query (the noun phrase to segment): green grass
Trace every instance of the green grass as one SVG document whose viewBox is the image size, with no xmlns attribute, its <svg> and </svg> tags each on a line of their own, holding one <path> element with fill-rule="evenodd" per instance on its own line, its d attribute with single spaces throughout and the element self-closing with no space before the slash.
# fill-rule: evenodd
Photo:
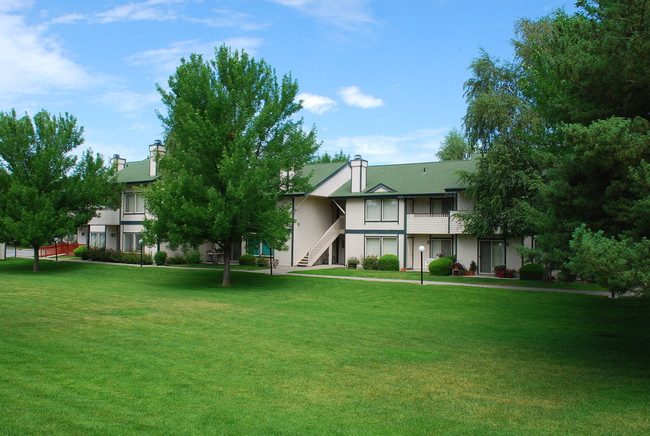
<svg viewBox="0 0 650 436">
<path fill-rule="evenodd" d="M 423 274 L 424 281 L 457 283 L 462 284 L 482 284 L 495 285 L 505 287 L 512 286 L 546 288 L 598 291 L 605 291 L 605 289 L 593 283 L 584 283 L 580 282 L 566 283 L 556 281 L 548 283 L 530 280 L 508 279 L 503 279 L 494 277 L 476 276 L 434 276 L 425 271 Z M 341 267 L 307 270 L 302 271 L 296 270 L 291 272 L 300 274 L 323 275 L 341 277 L 358 277 L 392 279 L 420 281 L 420 271 L 409 270 L 407 271 L 383 271 L 356 269 L 348 269 Z"/>
<path fill-rule="evenodd" d="M 134 267 L 73 262 L 42 262 L 42 272 L 33 274 L 28 260 L 12 259 L 0 263 L 0 434 L 451 434 L 511 435 L 602 434 L 634 435 L 650 433 L 650 312 L 647 300 L 464 287 L 352 281 L 233 272 L 233 287 L 220 288 L 221 271 Z"/>
</svg>

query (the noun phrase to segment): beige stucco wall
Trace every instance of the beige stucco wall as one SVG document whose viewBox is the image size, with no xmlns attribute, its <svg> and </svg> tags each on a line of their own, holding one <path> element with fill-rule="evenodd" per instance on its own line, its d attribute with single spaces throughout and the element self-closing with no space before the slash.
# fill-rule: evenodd
<svg viewBox="0 0 650 436">
<path fill-rule="evenodd" d="M 473 204 L 469 198 L 467 196 L 465 192 L 459 192 L 457 195 L 457 210 L 473 210 Z"/>
<path fill-rule="evenodd" d="M 333 223 L 333 215 L 331 202 L 328 198 L 313 196 L 311 195 L 305 198 L 295 198 L 295 215 L 296 222 L 294 226 L 294 263 L 297 263 L 322 236 Z M 291 241 L 288 242 L 290 247 Z"/>
<path fill-rule="evenodd" d="M 389 230 L 402 231 L 404 228 L 404 211 L 405 203 L 403 199 L 398 199 L 398 221 L 394 222 L 385 222 L 377 221 L 365 222 L 365 203 L 364 199 L 348 199 L 346 202 L 346 230 L 364 230 L 368 231 L 373 230 Z"/>
</svg>

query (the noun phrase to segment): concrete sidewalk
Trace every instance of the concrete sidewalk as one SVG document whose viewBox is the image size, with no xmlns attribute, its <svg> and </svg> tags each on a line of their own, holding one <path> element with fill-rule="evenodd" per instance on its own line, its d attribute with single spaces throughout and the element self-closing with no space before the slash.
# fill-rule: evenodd
<svg viewBox="0 0 650 436">
<path fill-rule="evenodd" d="M 280 266 L 273 269 L 273 275 L 285 275 L 305 277 L 314 277 L 330 279 L 383 282 L 390 283 L 399 283 L 420 284 L 419 280 L 373 278 L 323 275 L 317 274 L 302 274 L 300 272 L 334 268 L 330 265 L 320 265 L 311 267 L 292 267 Z M 531 287 L 490 284 L 479 284 L 450 282 L 428 281 L 425 278 L 423 285 L 433 286 L 437 285 L 500 289 L 524 291 L 549 292 L 556 292 L 574 294 L 580 294 L 602 296 L 609 296 L 611 293 L 604 291 L 594 291 L 552 288 Z M 166 266 L 144 265 L 145 268 L 160 268 L 175 269 L 198 270 L 216 270 L 213 268 L 189 267 L 180 265 Z M 261 270 L 233 270 L 233 272 L 240 272 L 271 275 L 271 270 L 270 268 Z M 104 263 L 108 265 L 119 265 L 135 267 L 141 267 L 137 264 Z M 59 261 L 86 262 L 92 262 L 76 259 L 59 259 Z M 52 256 L 51 258 L 40 258 L 43 260 L 55 260 Z"/>
<path fill-rule="evenodd" d="M 531 287 L 491 284 L 481 284 L 433 281 L 426 281 L 426 275 L 423 285 L 438 285 L 501 289 L 526 291 L 549 292 L 557 292 L 575 294 L 579 294 L 603 296 L 609 296 L 611 293 L 604 291 L 597 291 L 579 290 L 554 288 Z M 330 269 L 333 266 L 327 265 L 311 267 L 278 267 L 273 269 L 273 275 L 286 275 L 306 277 L 315 277 L 333 279 L 342 279 L 362 281 L 371 281 L 399 283 L 420 284 L 420 280 L 394 279 L 368 278 L 362 277 L 335 276 L 314 274 L 301 274 L 300 272 L 308 270 Z M 270 274 L 270 268 L 265 270 L 245 271 L 246 272 L 265 274 Z"/>
</svg>

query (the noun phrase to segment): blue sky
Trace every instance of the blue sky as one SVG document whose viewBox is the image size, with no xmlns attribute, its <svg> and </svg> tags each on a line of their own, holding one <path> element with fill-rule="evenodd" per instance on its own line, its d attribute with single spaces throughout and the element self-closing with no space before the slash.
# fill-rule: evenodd
<svg viewBox="0 0 650 436">
<path fill-rule="evenodd" d="M 215 47 L 224 44 L 246 51 L 272 65 L 279 76 L 290 72 L 298 81 L 305 108 L 300 113 L 307 126 L 316 125 L 322 151 L 360 154 L 372 164 L 434 161 L 440 142 L 451 128 L 460 127 L 465 110 L 463 84 L 469 77 L 468 65 L 481 49 L 498 58 L 511 58 L 515 21 L 520 17 L 539 18 L 561 7 L 571 8 L 572 0 L 146 0 L 142 1 L 0 0 L 0 110 L 33 114 L 42 108 L 54 113 L 71 112 L 85 128 L 85 145 L 108 158 L 116 152 L 130 161 L 145 158 L 154 139 L 162 139 L 162 126 L 154 111 L 163 109 L 154 84 L 165 85 L 181 59 L 195 52 L 211 58 Z"/>
</svg>

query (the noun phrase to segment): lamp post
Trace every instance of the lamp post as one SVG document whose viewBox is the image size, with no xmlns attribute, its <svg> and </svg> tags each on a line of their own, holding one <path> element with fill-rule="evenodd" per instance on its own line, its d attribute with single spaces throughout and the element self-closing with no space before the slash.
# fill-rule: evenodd
<svg viewBox="0 0 650 436">
<path fill-rule="evenodd" d="M 55 261 L 59 262 L 58 261 L 58 247 L 57 249 L 58 238 L 54 238 L 55 257 Z"/>
<path fill-rule="evenodd" d="M 143 239 L 141 239 L 139 240 L 140 248 L 140 265 L 142 268 L 143 264 Z"/>
<path fill-rule="evenodd" d="M 418 248 L 419 252 L 420 250 L 420 254 L 421 260 L 420 258 L 421 270 L 421 285 L 423 285 L 423 253 L 425 249 L 426 248 L 422 245 L 421 244 Z"/>
</svg>

